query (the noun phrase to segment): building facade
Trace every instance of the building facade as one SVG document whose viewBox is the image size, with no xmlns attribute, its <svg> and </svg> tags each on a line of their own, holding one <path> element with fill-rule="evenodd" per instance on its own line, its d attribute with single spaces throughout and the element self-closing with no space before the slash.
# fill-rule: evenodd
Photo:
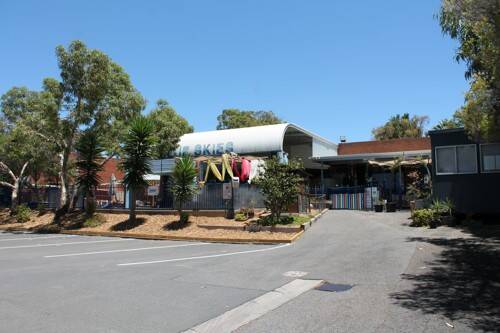
<svg viewBox="0 0 500 333">
<path fill-rule="evenodd" d="M 442 200 L 448 199 L 452 201 L 457 212 L 465 214 L 500 215 L 500 143 L 482 143 L 471 140 L 463 129 L 429 131 L 432 147 L 432 157 L 435 163 L 432 169 L 433 181 L 433 194 L 434 198 Z"/>
</svg>

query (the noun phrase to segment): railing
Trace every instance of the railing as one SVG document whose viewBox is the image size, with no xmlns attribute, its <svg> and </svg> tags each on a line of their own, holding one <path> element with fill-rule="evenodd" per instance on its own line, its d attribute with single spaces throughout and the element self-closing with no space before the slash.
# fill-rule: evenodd
<svg viewBox="0 0 500 333">
<path fill-rule="evenodd" d="M 245 207 L 262 208 L 264 207 L 264 200 L 261 192 L 255 185 L 245 184 L 240 184 L 238 188 L 233 189 L 234 202 L 232 203 L 231 200 L 225 200 L 223 197 L 223 183 L 206 183 L 194 197 L 192 201 L 184 204 L 184 209 L 193 210 L 222 210 L 230 208 L 233 204 L 235 210 Z M 162 209 L 174 209 L 177 207 L 172 194 L 167 185 L 161 194 L 161 198 L 158 202 L 157 208 Z"/>
</svg>

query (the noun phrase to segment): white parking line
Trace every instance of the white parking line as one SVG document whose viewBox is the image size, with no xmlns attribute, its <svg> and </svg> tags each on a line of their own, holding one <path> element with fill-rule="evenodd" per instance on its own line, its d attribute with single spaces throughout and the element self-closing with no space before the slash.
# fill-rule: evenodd
<svg viewBox="0 0 500 333">
<path fill-rule="evenodd" d="M 30 245 L 13 246 L 5 247 L 0 247 L 0 250 L 9 249 L 33 248 L 39 247 L 60 246 L 70 245 L 85 244 L 101 243 L 110 242 L 131 241 L 136 239 L 122 238 L 119 239 L 108 240 L 92 241 L 77 242 L 61 243 L 42 244 Z"/>
<path fill-rule="evenodd" d="M 279 307 L 287 302 L 312 289 L 320 284 L 323 280 L 306 280 L 296 279 L 291 282 L 252 300 L 245 303 L 216 317 L 198 325 L 182 333 L 209 333 L 232 332 L 242 326 L 250 322 Z"/>
<path fill-rule="evenodd" d="M 113 253 L 138 251 L 149 250 L 159 249 L 172 248 L 185 247 L 194 246 L 211 245 L 214 243 L 188 243 L 190 244 L 173 245 L 150 247 L 137 248 L 112 250 L 102 251 L 87 252 L 79 253 L 74 253 L 57 255 L 53 255 L 43 256 L 46 258 L 55 258 L 62 257 L 79 256 L 99 254 Z"/>
<path fill-rule="evenodd" d="M 66 235 L 62 236 L 58 235 L 60 236 L 51 236 L 33 237 L 14 238 L 2 239 L 0 239 L 0 242 L 4 241 L 8 241 L 25 240 L 34 240 L 43 239 L 62 238 L 67 238 L 76 237 L 76 235 Z"/>
<path fill-rule="evenodd" d="M 119 266 L 126 266 L 139 265 L 152 264 L 172 262 L 185 261 L 191 260 L 211 258 L 228 256 L 244 254 L 260 252 L 276 250 L 285 247 L 292 245 L 289 243 L 287 244 L 281 245 L 273 247 L 255 250 L 243 251 L 229 253 L 219 254 L 200 256 L 188 257 L 171 259 L 151 261 L 139 262 L 126 263 L 116 264 Z"/>
</svg>

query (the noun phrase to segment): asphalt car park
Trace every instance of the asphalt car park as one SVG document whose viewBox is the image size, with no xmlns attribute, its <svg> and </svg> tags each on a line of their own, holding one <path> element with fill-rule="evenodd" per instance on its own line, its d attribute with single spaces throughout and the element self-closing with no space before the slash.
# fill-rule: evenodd
<svg viewBox="0 0 500 333">
<path fill-rule="evenodd" d="M 402 225 L 408 215 L 399 213 L 378 215 L 374 213 L 340 211 L 327 213 L 297 241 L 291 244 L 265 245 L 143 240 L 126 238 L 12 233 L 0 232 L 0 332 L 232 332 L 425 332 L 448 332 L 452 324 L 454 331 L 473 332 L 479 323 L 485 323 L 492 318 L 479 312 L 452 312 L 431 296 L 446 290 L 439 265 L 443 265 L 432 239 L 462 239 L 462 235 L 451 229 L 422 230 Z M 412 306 L 413 302 L 424 302 L 431 311 L 426 312 Z M 425 281 L 424 295 L 418 279 Z M 331 284 L 320 288 L 325 280 Z"/>
<path fill-rule="evenodd" d="M 290 279 L 283 277 L 271 285 L 255 281 L 244 286 L 237 279 L 218 271 L 211 263 L 221 260 L 229 264 L 239 256 L 254 255 L 283 250 L 288 244 L 276 245 L 227 244 L 192 242 L 142 240 L 125 238 L 0 233 L 0 273 L 1 289 L 0 318 L 3 328 L 11 332 L 71 332 L 87 331 L 89 324 L 96 331 L 136 332 L 156 331 L 159 326 L 173 332 L 189 328 L 243 302 L 258 296 L 268 288 L 276 287 Z M 227 275 L 217 278 L 218 274 Z"/>
</svg>

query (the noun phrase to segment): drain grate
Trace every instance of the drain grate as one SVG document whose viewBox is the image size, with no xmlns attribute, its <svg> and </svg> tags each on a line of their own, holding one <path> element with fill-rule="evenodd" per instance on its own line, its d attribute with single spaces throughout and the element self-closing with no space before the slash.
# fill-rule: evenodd
<svg viewBox="0 0 500 333">
<path fill-rule="evenodd" d="M 353 285 L 345 284 L 334 284 L 326 281 L 321 284 L 314 289 L 321 291 L 334 292 L 343 292 L 352 289 Z"/>
</svg>

